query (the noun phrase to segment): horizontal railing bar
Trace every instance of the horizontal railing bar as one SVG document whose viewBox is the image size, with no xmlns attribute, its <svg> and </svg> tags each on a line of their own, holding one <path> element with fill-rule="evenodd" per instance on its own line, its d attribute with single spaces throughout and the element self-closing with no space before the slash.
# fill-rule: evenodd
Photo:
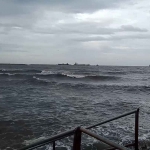
<svg viewBox="0 0 150 150">
<path fill-rule="evenodd" d="M 102 141 L 102 142 L 107 144 L 118 149 L 123 150 L 127 150 L 127 148 L 125 148 L 125 147 L 115 143 L 111 141 L 106 138 L 103 137 L 99 135 L 97 135 L 94 133 L 93 133 L 90 131 L 81 127 L 80 129 L 81 131 L 82 132 L 97 139 L 98 140 Z"/>
<path fill-rule="evenodd" d="M 124 146 L 127 147 L 135 146 L 135 143 L 132 143 L 130 144 Z"/>
<path fill-rule="evenodd" d="M 135 146 L 135 143 L 130 144 L 123 146 L 125 147 L 131 147 Z M 107 150 L 115 150 L 117 148 L 107 148 L 109 149 L 104 149 Z"/>
<path fill-rule="evenodd" d="M 69 136 L 74 134 L 75 130 L 75 129 L 71 130 L 70 130 L 59 134 L 54 136 L 40 141 L 29 145 L 24 147 L 25 148 L 23 148 L 19 150 L 24 150 L 28 149 L 28 150 L 43 146 L 44 145 L 48 144 L 52 142 L 56 141 Z"/>
<path fill-rule="evenodd" d="M 86 127 L 86 129 L 90 129 L 97 126 L 107 123 L 112 121 L 123 117 L 126 116 L 136 113 L 138 109 L 133 111 L 132 111 L 121 115 L 111 119 L 104 121 L 100 123 L 98 123 L 94 125 L 88 126 L 90 127 Z"/>
</svg>

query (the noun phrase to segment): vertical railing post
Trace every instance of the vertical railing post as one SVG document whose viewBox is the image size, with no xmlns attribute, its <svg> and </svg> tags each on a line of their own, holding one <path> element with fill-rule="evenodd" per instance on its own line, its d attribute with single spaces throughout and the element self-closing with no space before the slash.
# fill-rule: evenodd
<svg viewBox="0 0 150 150">
<path fill-rule="evenodd" d="M 81 148 L 81 134 L 80 127 L 77 127 L 74 135 L 73 148 L 73 150 L 80 150 Z"/>
<path fill-rule="evenodd" d="M 55 150 L 55 140 L 53 143 L 53 150 Z"/>
<path fill-rule="evenodd" d="M 138 135 L 139 121 L 139 108 L 138 108 L 135 114 L 135 150 L 138 150 Z"/>
</svg>

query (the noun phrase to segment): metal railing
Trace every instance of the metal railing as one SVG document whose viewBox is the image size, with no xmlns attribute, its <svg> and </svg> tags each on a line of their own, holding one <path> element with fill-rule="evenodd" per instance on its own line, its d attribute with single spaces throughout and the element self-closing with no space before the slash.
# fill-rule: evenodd
<svg viewBox="0 0 150 150">
<path fill-rule="evenodd" d="M 138 136 L 139 118 L 139 108 L 135 110 L 124 114 L 119 116 L 105 121 L 91 126 L 85 128 L 81 127 L 78 127 L 72 130 L 70 130 L 46 139 L 40 141 L 27 146 L 19 150 L 31 150 L 51 143 L 53 144 L 53 150 L 55 150 L 55 142 L 69 136 L 74 135 L 73 146 L 73 150 L 80 150 L 81 148 L 81 137 L 82 133 L 84 133 L 92 137 L 93 137 L 102 142 L 109 145 L 109 146 L 114 147 L 110 149 L 128 150 L 127 149 L 127 147 L 134 146 L 135 148 L 135 150 L 138 150 Z M 131 114 L 135 114 L 135 138 L 134 143 L 124 146 L 122 146 L 111 141 L 110 140 L 99 135 L 97 135 L 88 130 L 89 129 L 96 127 L 101 125 L 115 120 L 126 116 L 131 115 Z"/>
</svg>

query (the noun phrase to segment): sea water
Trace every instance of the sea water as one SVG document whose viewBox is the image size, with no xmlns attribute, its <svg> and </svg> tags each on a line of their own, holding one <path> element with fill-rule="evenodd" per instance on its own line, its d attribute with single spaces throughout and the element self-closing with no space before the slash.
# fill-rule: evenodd
<svg viewBox="0 0 150 150">
<path fill-rule="evenodd" d="M 82 126 L 84 127 L 95 124 L 114 117 L 126 112 L 131 111 L 140 107 L 139 130 L 139 140 L 149 141 L 150 137 L 150 71 L 150 67 L 132 66 L 133 67 L 123 66 L 98 66 L 76 65 L 19 65 L 1 64 L 0 67 L 0 139 L 0 149 L 18 149 L 34 142 L 77 127 L 78 126 Z M 134 115 L 132 115 L 103 125 L 91 130 L 94 132 L 120 144 L 129 142 L 134 140 Z M 71 146 L 72 137 L 56 142 L 57 147 L 60 147 L 69 149 Z M 87 146 L 97 142 L 95 139 L 83 136 L 82 145 Z M 49 145 L 46 149 L 50 149 Z"/>
</svg>

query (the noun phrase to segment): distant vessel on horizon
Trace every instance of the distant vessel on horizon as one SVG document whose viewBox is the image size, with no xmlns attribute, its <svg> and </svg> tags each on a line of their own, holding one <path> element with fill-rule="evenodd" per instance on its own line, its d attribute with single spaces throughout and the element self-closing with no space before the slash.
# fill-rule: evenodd
<svg viewBox="0 0 150 150">
<path fill-rule="evenodd" d="M 64 64 L 57 64 L 60 65 L 71 65 L 67 63 L 66 64 L 62 63 Z"/>
<path fill-rule="evenodd" d="M 73 65 L 77 65 L 86 66 L 90 66 L 90 64 L 80 64 L 76 63 Z"/>
<path fill-rule="evenodd" d="M 90 66 L 90 64 L 82 64 L 74 63 L 74 65 L 85 66 Z M 72 65 L 68 63 L 63 63 L 61 64 L 57 64 L 60 65 Z"/>
</svg>

